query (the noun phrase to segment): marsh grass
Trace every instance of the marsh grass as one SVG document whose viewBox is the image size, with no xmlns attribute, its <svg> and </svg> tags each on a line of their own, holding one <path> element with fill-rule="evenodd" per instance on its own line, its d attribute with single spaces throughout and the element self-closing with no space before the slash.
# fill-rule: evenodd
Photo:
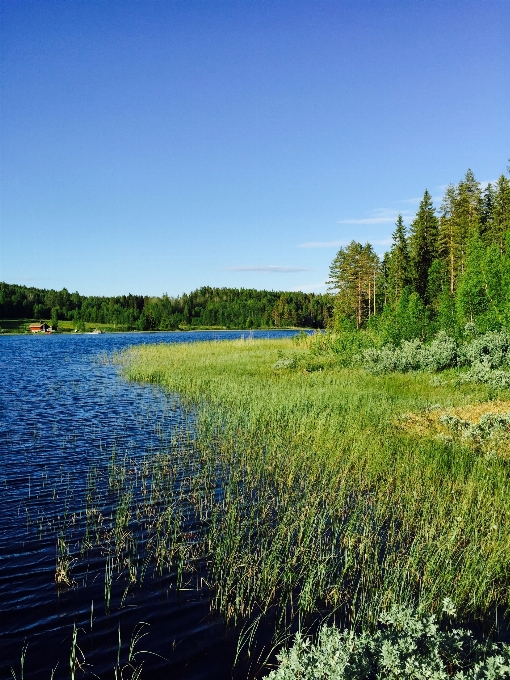
<svg viewBox="0 0 510 680">
<path fill-rule="evenodd" d="M 394 605 L 413 605 L 426 614 L 440 611 L 445 597 L 453 598 L 460 620 L 489 631 L 506 618 L 510 596 L 509 469 L 504 456 L 485 457 L 462 439 L 446 441 L 425 428 L 419 432 L 402 426 L 402 414 L 465 414 L 474 408 L 482 412 L 493 387 L 469 384 L 432 384 L 428 373 L 370 375 L 360 368 L 345 368 L 330 353 L 310 351 L 314 344 L 304 337 L 294 340 L 248 340 L 136 347 L 114 358 L 128 379 L 160 385 L 169 393 L 162 413 L 141 409 L 137 417 L 157 443 L 145 449 L 131 448 L 122 433 L 111 436 L 88 471 L 83 507 L 76 507 L 73 488 L 63 474 L 52 495 L 59 508 L 45 530 L 58 535 L 55 579 L 59 588 L 79 587 L 86 562 L 104 565 L 104 611 L 125 607 L 131 593 L 149 579 L 165 577 L 166 586 L 178 591 L 194 589 L 210 595 L 212 607 L 240 631 L 237 657 L 249 657 L 255 673 L 270 653 L 297 630 L 315 630 L 323 620 L 353 629 L 375 630 L 380 617 Z M 262 651 L 256 639 L 268 623 L 276 634 Z M 142 667 L 129 660 L 122 673 L 137 678 Z M 45 518 L 34 516 L 31 521 L 38 531 Z M 508 399 L 508 392 L 499 391 L 500 405 Z"/>
<path fill-rule="evenodd" d="M 129 379 L 155 383 L 180 396 L 181 403 L 194 414 L 193 444 L 147 461 L 144 511 L 148 528 L 145 549 L 159 568 L 176 568 L 182 584 L 191 571 L 202 569 L 212 587 L 213 604 L 230 622 L 239 624 L 270 613 L 279 628 L 333 612 L 341 625 L 371 627 L 392 604 L 416 603 L 421 611 L 439 611 L 444 597 L 452 597 L 461 618 L 491 628 L 498 614 L 507 613 L 510 593 L 509 470 L 505 460 L 481 458 L 468 447 L 406 432 L 394 424 L 399 413 L 419 412 L 436 403 L 444 410 L 488 400 L 486 385 L 432 385 L 428 374 L 370 375 L 360 369 L 338 367 L 329 359 L 310 355 L 306 341 L 241 341 L 135 347 L 119 359 Z M 120 469 L 112 477 L 123 479 Z"/>
</svg>

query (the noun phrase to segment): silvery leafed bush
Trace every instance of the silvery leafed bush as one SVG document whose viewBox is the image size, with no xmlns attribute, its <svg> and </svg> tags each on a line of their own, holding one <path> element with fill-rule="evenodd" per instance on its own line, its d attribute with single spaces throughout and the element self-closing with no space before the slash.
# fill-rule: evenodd
<svg viewBox="0 0 510 680">
<path fill-rule="evenodd" d="M 466 366 L 470 369 L 460 377 L 461 382 L 471 382 L 484 383 L 495 388 L 510 388 L 510 336 L 504 331 L 492 331 L 474 338 L 463 345 L 459 345 L 456 340 L 442 330 L 431 343 L 425 344 L 417 339 L 403 342 L 398 346 L 388 344 L 378 349 L 373 348 L 364 351 L 361 357 L 361 365 L 370 372 L 376 374 L 415 371 L 419 370 L 436 372 L 459 366 Z"/>
<path fill-rule="evenodd" d="M 477 362 L 465 373 L 461 377 L 461 382 L 470 383 L 484 383 L 495 389 L 504 389 L 510 387 L 510 372 L 499 369 L 492 369 L 485 363 Z"/>
<path fill-rule="evenodd" d="M 432 342 L 427 346 L 423 346 L 422 361 L 422 366 L 424 369 L 436 372 L 457 366 L 459 362 L 459 349 L 456 340 L 450 336 L 444 331 L 440 331 Z"/>
<path fill-rule="evenodd" d="M 508 335 L 505 331 L 496 332 L 492 331 L 475 338 L 470 342 L 463 346 L 462 353 L 466 363 L 471 366 L 480 364 L 490 369 L 496 369 L 501 367 L 508 363 L 509 355 L 510 339 Z"/>
<path fill-rule="evenodd" d="M 501 414 L 488 412 L 490 413 L 483 414 L 477 423 L 462 419 L 457 416 L 449 414 L 445 414 L 440 418 L 440 422 L 456 434 L 469 441 L 475 444 L 485 444 L 503 437 L 507 437 L 510 433 L 510 413 L 505 413 Z"/>
<path fill-rule="evenodd" d="M 356 634 L 351 631 L 342 631 L 334 627 L 323 626 L 319 631 L 316 643 L 298 633 L 292 647 L 278 656 L 279 667 L 267 676 L 267 680 L 449 680 L 492 680 L 510 678 L 510 646 L 502 643 L 478 643 L 469 631 L 450 627 L 446 630 L 442 629 L 434 616 L 419 614 L 408 608 L 394 607 L 380 618 L 380 627 L 373 633 Z M 444 614 L 451 620 L 456 612 L 450 600 L 444 599 Z"/>
<path fill-rule="evenodd" d="M 386 345 L 379 349 L 368 349 L 363 352 L 361 362 L 364 368 L 373 373 L 404 372 L 420 370 L 438 371 L 457 366 L 459 357 L 459 350 L 456 341 L 442 330 L 430 344 L 425 345 L 418 339 L 403 342 L 397 347 L 391 344 Z"/>
<path fill-rule="evenodd" d="M 273 365 L 273 369 L 277 370 L 284 369 L 292 369 L 297 367 L 298 362 L 295 356 L 289 357 L 283 357 L 279 358 L 275 364 Z"/>
</svg>

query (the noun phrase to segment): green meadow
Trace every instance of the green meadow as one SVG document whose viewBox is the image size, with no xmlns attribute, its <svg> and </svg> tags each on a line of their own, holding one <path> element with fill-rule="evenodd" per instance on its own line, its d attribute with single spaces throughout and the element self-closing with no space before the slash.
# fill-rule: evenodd
<svg viewBox="0 0 510 680">
<path fill-rule="evenodd" d="M 427 429 L 405 428 L 407 414 L 426 414 L 432 410 L 465 409 L 496 397 L 487 386 L 432 379 L 430 372 L 372 375 L 360 368 L 342 368 L 332 355 L 310 353 L 310 339 L 301 339 L 252 340 L 133 347 L 120 358 L 126 376 L 131 380 L 154 383 L 177 395 L 195 417 L 194 448 L 198 452 L 188 498 L 200 519 L 202 533 L 191 538 L 193 553 L 205 562 L 214 607 L 231 623 L 241 624 L 271 614 L 280 626 L 334 614 L 334 620 L 342 626 L 369 628 L 394 604 L 411 605 L 426 613 L 440 613 L 444 598 L 452 599 L 460 619 L 489 632 L 508 612 L 510 589 L 510 538 L 507 530 L 510 508 L 509 467 L 504 455 L 489 455 L 463 441 L 430 434 Z M 510 390 L 497 393 L 498 400 L 509 399 Z M 182 529 L 181 543 L 189 540 Z"/>
</svg>

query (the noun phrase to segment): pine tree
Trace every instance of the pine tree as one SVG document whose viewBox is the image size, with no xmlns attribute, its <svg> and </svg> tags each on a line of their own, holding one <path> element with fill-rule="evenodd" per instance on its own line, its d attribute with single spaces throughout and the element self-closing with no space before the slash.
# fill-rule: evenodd
<svg viewBox="0 0 510 680">
<path fill-rule="evenodd" d="M 379 281 L 380 279 L 379 292 L 379 296 L 382 298 L 384 308 L 388 303 L 390 298 L 390 277 L 389 273 L 390 263 L 390 251 L 385 252 L 382 260 L 380 264 Z"/>
<path fill-rule="evenodd" d="M 423 198 L 421 202 L 415 220 L 411 223 L 409 242 L 413 283 L 416 290 L 423 300 L 430 301 L 426 300 L 428 280 L 428 274 L 431 264 L 437 255 L 438 225 L 438 221 L 433 204 L 431 195 L 425 190 Z"/>
<path fill-rule="evenodd" d="M 459 183 L 458 187 L 448 185 L 441 207 L 441 213 L 438 243 L 441 256 L 448 264 L 450 292 L 454 292 L 458 277 L 463 272 L 467 249 L 467 245 L 474 236 L 479 233 L 481 202 L 481 194 L 480 187 L 471 170 L 468 170 L 464 179 Z"/>
<path fill-rule="evenodd" d="M 354 320 L 357 328 L 360 328 L 364 321 L 377 312 L 377 285 L 380 266 L 379 258 L 368 243 L 364 246 L 358 242 L 352 241 L 349 245 L 339 250 L 330 267 L 330 278 L 328 282 L 331 291 L 336 292 L 335 307 L 336 318 L 350 318 Z"/>
<path fill-rule="evenodd" d="M 389 300 L 393 303 L 397 302 L 405 288 L 411 284 L 411 265 L 406 234 L 406 228 L 400 213 L 396 223 L 396 228 L 392 236 L 393 242 L 391 249 L 386 261 L 387 272 L 388 294 Z"/>
</svg>

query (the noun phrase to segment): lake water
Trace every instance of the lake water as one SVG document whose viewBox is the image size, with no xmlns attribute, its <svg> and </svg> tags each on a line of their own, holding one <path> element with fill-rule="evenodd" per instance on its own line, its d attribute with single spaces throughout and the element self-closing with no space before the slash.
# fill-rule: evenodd
<svg viewBox="0 0 510 680">
<path fill-rule="evenodd" d="M 57 535 L 64 521 L 68 527 L 81 526 L 89 470 L 106 465 L 112 449 L 149 455 L 165 446 L 176 434 L 190 428 L 189 418 L 179 408 L 178 399 L 153 386 L 128 383 L 106 357 L 129 346 L 150 343 L 190 342 L 248 337 L 247 331 L 217 332 L 109 334 L 98 335 L 0 336 L 0 679 L 12 678 L 11 666 L 19 679 L 22 649 L 27 644 L 24 665 L 24 678 L 51 678 L 69 678 L 73 628 L 77 630 L 78 659 L 91 677 L 113 678 L 119 652 L 121 665 L 126 663 L 131 637 L 141 621 L 149 624 L 142 629 L 148 633 L 135 648 L 149 652 L 136 658 L 144 661 L 143 678 L 211 679 L 230 678 L 236 650 L 237 632 L 225 630 L 220 618 L 211 613 L 207 592 L 199 586 L 178 590 L 172 587 L 172 575 L 147 578 L 126 595 L 125 584 L 113 578 L 110 610 L 105 607 L 105 564 L 100 552 L 76 561 L 73 588 L 56 589 L 55 576 Z M 254 331 L 252 335 L 260 338 L 290 336 L 295 331 Z"/>
</svg>

